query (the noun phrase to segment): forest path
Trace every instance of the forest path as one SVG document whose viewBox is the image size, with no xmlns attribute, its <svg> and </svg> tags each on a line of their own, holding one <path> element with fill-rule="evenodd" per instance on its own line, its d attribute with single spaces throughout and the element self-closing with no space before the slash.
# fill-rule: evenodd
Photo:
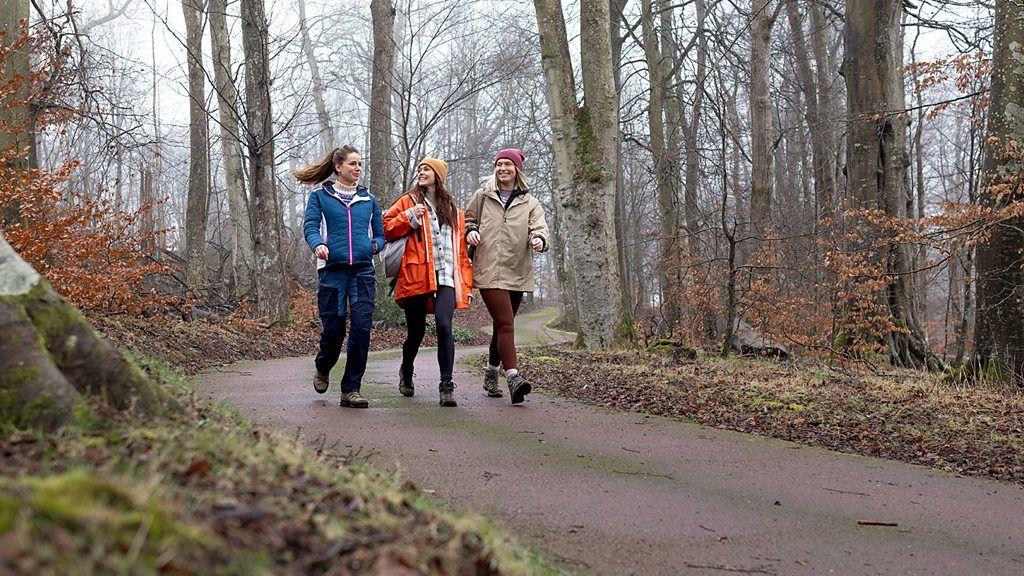
<svg viewBox="0 0 1024 576">
<path fill-rule="evenodd" d="M 316 395 L 310 383 L 313 367 L 310 357 L 239 363 L 206 372 L 197 380 L 198 393 L 234 404 L 257 425 L 319 441 L 342 455 L 357 451 L 379 469 L 396 470 L 456 508 L 468 507 L 496 518 L 570 570 L 603 574 L 1024 574 L 1024 487 L 981 479 L 963 478 L 903 463 L 844 454 L 652 416 L 609 410 L 534 392 L 521 407 L 483 395 L 480 374 L 458 361 L 456 368 L 458 409 L 437 405 L 438 372 L 433 349 L 423 349 L 417 359 L 417 396 L 403 399 L 396 390 L 400 350 L 372 353 L 362 391 L 372 402 L 368 410 L 340 409 L 337 404 L 340 365 L 328 395 Z M 542 328 L 554 312 L 550 309 L 523 316 L 517 329 L 524 343 L 567 337 Z M 599 374 L 580 374 L 580 384 L 599 385 Z M 458 357 L 481 353 L 484 348 L 458 349 Z M 863 523 L 897 523 L 895 527 Z"/>
</svg>

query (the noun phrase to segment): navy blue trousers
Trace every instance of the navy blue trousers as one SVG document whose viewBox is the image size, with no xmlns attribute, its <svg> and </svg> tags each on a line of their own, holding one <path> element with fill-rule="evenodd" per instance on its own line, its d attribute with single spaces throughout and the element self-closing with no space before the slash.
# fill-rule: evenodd
<svg viewBox="0 0 1024 576">
<path fill-rule="evenodd" d="M 329 374 L 339 359 L 346 331 L 346 317 L 349 323 L 349 337 L 347 342 L 345 371 L 341 383 L 342 393 L 358 391 L 366 367 L 373 316 L 376 285 L 373 266 L 368 264 L 352 266 L 335 265 L 323 268 L 318 272 L 318 310 L 322 325 L 320 348 L 315 360 L 316 370 L 322 374 Z"/>
</svg>

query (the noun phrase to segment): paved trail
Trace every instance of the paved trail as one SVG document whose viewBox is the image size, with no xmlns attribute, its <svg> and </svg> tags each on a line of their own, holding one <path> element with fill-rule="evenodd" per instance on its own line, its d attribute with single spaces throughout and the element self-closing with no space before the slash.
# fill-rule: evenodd
<svg viewBox="0 0 1024 576">
<path fill-rule="evenodd" d="M 433 349 L 419 353 L 416 397 L 408 400 L 397 393 L 398 352 L 373 353 L 363 389 L 372 406 L 363 412 L 338 408 L 336 383 L 325 397 L 311 388 L 311 358 L 241 363 L 207 372 L 197 382 L 200 393 L 232 402 L 257 424 L 337 444 L 338 451 L 362 450 L 377 467 L 398 471 L 457 507 L 468 507 L 495 517 L 570 569 L 601 574 L 879 574 L 1024 575 L 1024 489 L 1015 485 L 958 477 L 896 462 L 842 454 L 660 418 L 613 411 L 534 393 L 523 407 L 511 407 L 506 399 L 488 399 L 480 388 L 481 376 L 457 364 L 457 409 L 437 406 L 437 368 Z M 541 328 L 550 311 L 526 317 L 522 334 L 533 341 L 545 338 Z M 595 374 L 579 374 L 580 384 L 597 385 Z M 863 525 L 858 522 L 893 522 L 898 526 Z M 460 357 L 483 350 L 459 349 Z"/>
</svg>

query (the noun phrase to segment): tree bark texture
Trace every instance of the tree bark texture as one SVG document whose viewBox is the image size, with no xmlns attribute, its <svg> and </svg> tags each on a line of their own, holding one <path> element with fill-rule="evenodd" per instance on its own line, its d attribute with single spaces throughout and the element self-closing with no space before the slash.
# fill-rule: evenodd
<svg viewBox="0 0 1024 576">
<path fill-rule="evenodd" d="M 242 40 L 245 63 L 245 88 L 247 136 L 254 248 L 254 273 L 256 280 L 257 311 L 271 323 L 287 318 L 289 303 L 282 256 L 279 204 L 274 175 L 275 160 L 271 106 L 269 91 L 270 83 L 267 22 L 263 0 L 240 0 Z"/>
<path fill-rule="evenodd" d="M 370 137 L 368 187 L 388 206 L 399 194 L 392 138 L 391 110 L 396 46 L 394 35 L 396 9 L 391 0 L 372 0 L 370 4 L 373 32 L 373 52 L 369 120 L 369 133 Z"/>
<path fill-rule="evenodd" d="M 202 60 L 203 17 L 205 6 L 204 0 L 181 0 L 186 28 L 186 41 L 190 122 L 189 137 L 189 165 L 188 190 L 185 220 L 185 235 L 186 283 L 189 290 L 202 291 L 206 284 L 206 253 L 205 249 L 209 202 L 209 140 L 205 90 L 205 73 Z"/>
<path fill-rule="evenodd" d="M 697 48 L 696 78 L 690 116 L 683 116 L 684 163 L 685 180 L 684 191 L 684 207 L 688 252 L 692 258 L 700 254 L 700 220 L 698 210 L 698 195 L 701 179 L 700 152 L 698 146 L 698 138 L 703 119 L 703 105 L 706 94 L 704 87 L 707 75 L 708 35 L 705 27 L 707 14 L 706 0 L 695 0 Z M 679 101 L 685 101 L 682 82 L 676 82 Z"/>
<path fill-rule="evenodd" d="M 751 131 L 751 160 L 752 164 L 750 218 L 753 228 L 762 236 L 765 229 L 770 225 L 773 193 L 773 140 L 772 107 L 770 91 L 770 76 L 771 70 L 770 53 L 771 31 L 777 12 L 773 11 L 770 0 L 751 0 L 752 20 L 750 27 L 751 43 L 749 101 L 749 111 Z"/>
<path fill-rule="evenodd" d="M 849 0 L 846 5 L 843 72 L 847 86 L 847 97 L 850 119 L 848 131 L 847 174 L 850 197 L 856 207 L 879 210 L 890 217 L 905 218 L 910 191 L 907 181 L 909 162 L 906 146 L 908 121 L 902 112 L 905 100 L 902 73 L 902 32 L 900 26 L 901 1 L 897 0 L 872 1 L 866 0 Z M 922 323 L 917 314 L 916 294 L 912 282 L 913 248 L 888 238 L 884 252 L 874 257 L 884 260 L 884 271 L 890 281 L 882 298 L 895 327 L 884 337 L 892 363 L 908 367 L 938 367 L 942 363 L 929 349 Z"/>
<path fill-rule="evenodd" d="M 214 74 L 214 85 L 217 93 L 222 152 L 231 225 L 232 253 L 232 267 L 236 295 L 240 296 L 249 292 L 253 285 L 253 244 L 249 204 L 246 192 L 239 120 L 238 94 L 232 75 L 232 62 L 226 15 L 227 5 L 225 0 L 209 0 L 209 11 Z"/>
<path fill-rule="evenodd" d="M 607 0 L 582 0 L 580 8 L 581 66 L 585 103 L 578 107 L 563 14 L 558 0 L 534 0 L 540 34 L 542 67 L 544 71 L 555 155 L 557 189 L 556 196 L 565 212 L 567 250 L 576 283 L 576 298 L 579 317 L 578 345 L 590 349 L 605 349 L 620 342 L 629 328 L 625 324 L 618 269 L 614 216 L 618 114 L 614 84 L 609 21 L 609 5 Z"/>
<path fill-rule="evenodd" d="M 0 419 L 19 426 L 52 428 L 74 421 L 77 407 L 85 397 L 95 397 L 115 408 L 142 414 L 157 414 L 172 406 L 173 401 L 117 350 L 94 331 L 79 311 L 54 292 L 50 284 L 19 256 L 0 234 Z"/>
<path fill-rule="evenodd" d="M 987 241 L 978 245 L 976 257 L 977 279 L 977 311 L 974 343 L 976 360 L 984 366 L 993 368 L 990 372 L 1024 385 L 1024 264 L 1024 218 L 1017 216 L 996 223 Z M 997 0 L 995 16 L 995 33 L 985 157 L 983 175 L 986 185 L 982 187 L 981 198 L 983 205 L 998 209 L 1013 203 L 1024 202 L 1024 158 L 1019 147 L 1012 153 L 1006 149 L 1011 142 L 1024 143 L 1024 8 L 1018 0 Z"/>
<path fill-rule="evenodd" d="M 312 82 L 312 94 L 320 131 L 319 135 L 322 147 L 325 151 L 332 150 L 335 146 L 334 132 L 325 101 L 325 84 L 319 70 L 308 28 L 305 6 L 305 0 L 298 0 L 299 21 L 302 49 L 308 65 Z"/>
<path fill-rule="evenodd" d="M 674 293 L 678 285 L 674 271 L 679 265 L 676 245 L 677 225 L 675 195 L 675 183 L 679 173 L 673 169 L 677 166 L 671 159 L 666 140 L 665 121 L 667 93 L 666 84 L 669 78 L 664 75 L 665 69 L 663 63 L 664 55 L 659 44 L 660 36 L 655 27 L 653 0 L 643 0 L 641 4 L 641 23 L 645 57 L 648 71 L 649 87 L 648 120 L 650 143 L 657 193 L 660 226 L 659 233 L 660 256 L 658 269 L 663 318 L 671 334 L 680 316 L 679 301 Z"/>
</svg>

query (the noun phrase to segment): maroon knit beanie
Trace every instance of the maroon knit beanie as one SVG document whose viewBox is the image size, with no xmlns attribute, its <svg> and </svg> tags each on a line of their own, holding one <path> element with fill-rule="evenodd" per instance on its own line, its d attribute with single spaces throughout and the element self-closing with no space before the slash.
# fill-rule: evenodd
<svg viewBox="0 0 1024 576">
<path fill-rule="evenodd" d="M 521 174 L 524 173 L 524 168 L 523 163 L 525 156 L 523 152 L 518 149 L 511 148 L 509 149 L 505 149 L 496 154 L 494 161 L 495 165 L 499 159 L 505 159 L 510 160 Z"/>
</svg>

